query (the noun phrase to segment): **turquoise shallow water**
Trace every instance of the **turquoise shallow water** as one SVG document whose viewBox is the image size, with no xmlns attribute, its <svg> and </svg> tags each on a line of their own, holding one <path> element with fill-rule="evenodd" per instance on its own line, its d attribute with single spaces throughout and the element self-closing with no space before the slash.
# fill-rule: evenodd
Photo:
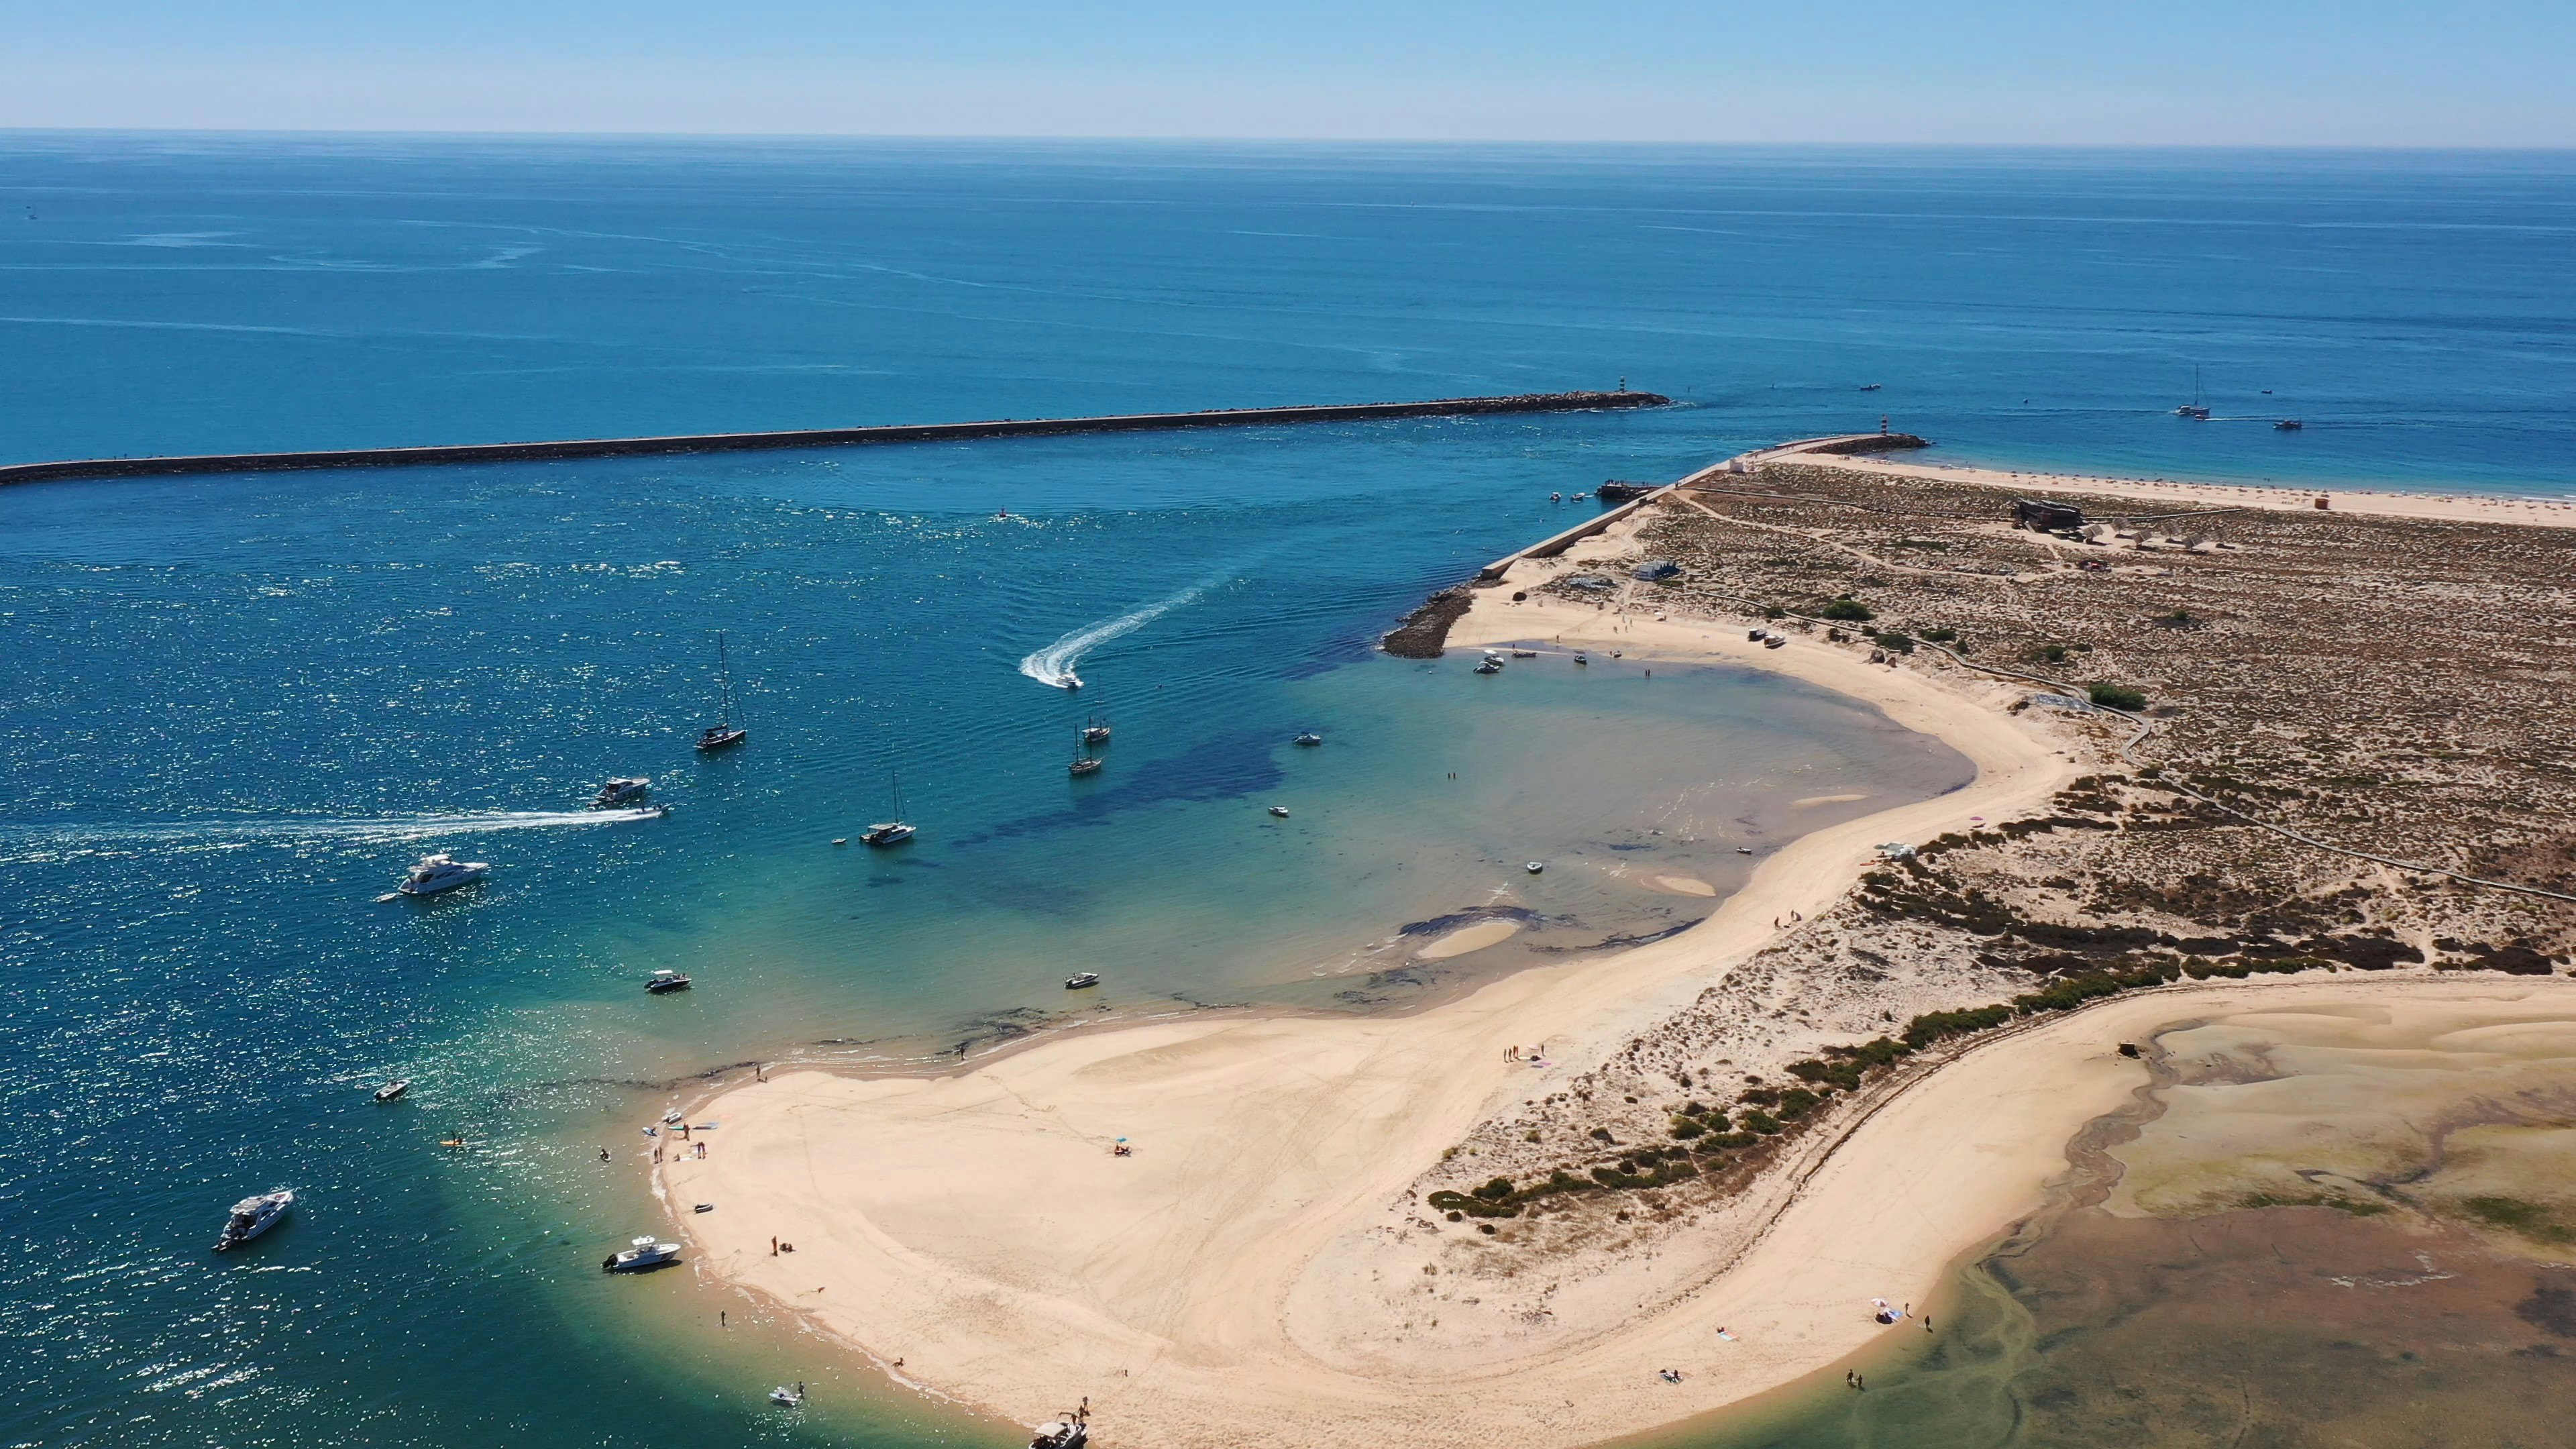
<svg viewBox="0 0 2576 1449">
<path fill-rule="evenodd" d="M 25 1246 L 0 1258 L 0 1323 L 45 1391 L 0 1403 L 0 1442 L 37 1444 L 979 1442 L 997 1438 L 844 1370 L 807 1339 L 685 1281 L 603 1282 L 597 1254 L 642 1225 L 635 1125 L 694 1074 L 784 1054 L 900 1062 L 1062 1018 L 1066 970 L 1101 969 L 1118 1010 L 1243 1001 L 1318 1011 L 1397 1008 L 1490 970 L 1686 924 L 1708 905 L 1643 883 L 1658 872 L 1726 883 L 1782 839 L 1872 803 L 1792 809 L 1810 794 L 1925 795 L 1958 782 L 1958 760 L 1841 701 L 1749 675 L 1540 658 L 1490 680 L 1373 656 L 1369 641 L 1425 591 L 1570 519 L 1547 492 L 1673 474 L 1750 443 L 1899 415 L 1906 424 L 2015 460 L 2254 474 L 2273 466 L 2565 487 L 2566 297 L 2546 283 L 2570 182 L 2556 159 L 1547 154 L 51 138 L 0 143 L 1 239 L 0 453 L 10 457 L 677 430 L 1389 397 L 1633 380 L 1692 400 L 1674 411 L 806 454 L 0 489 L 0 1099 L 20 1126 L 0 1186 Z M 2162 415 L 2177 366 L 2227 350 L 2310 389 L 2302 454 L 2265 429 L 2189 429 Z M 1402 926 L 1487 906 L 1531 912 L 1534 929 L 1443 977 L 1401 972 Z M 297 1222 L 220 1265 L 203 1250 L 226 1202 L 281 1182 L 308 1191 Z M 371 902 L 431 847 L 495 864 L 490 885 L 432 905 Z M 715 629 L 730 635 L 750 746 L 701 761 Z M 650 773 L 669 819 L 604 822 L 572 811 L 604 775 Z M 828 845 L 879 817 L 894 765 L 924 839 L 896 857 Z M 1071 634 L 1134 619 L 1083 655 L 1078 699 L 1036 685 L 1020 662 Z M 1118 730 L 1101 778 L 1065 780 L 1072 727 L 1097 708 Z M 826 1385 L 807 1420 L 768 1414 L 758 1392 L 783 1377 Z M 700 977 L 691 996 L 648 1000 L 635 984 L 663 964 Z M 364 1089 L 397 1071 L 419 1081 L 412 1103 L 379 1111 Z M 2045 378 L 2053 401 L 2001 406 L 1997 387 Z"/>
</svg>

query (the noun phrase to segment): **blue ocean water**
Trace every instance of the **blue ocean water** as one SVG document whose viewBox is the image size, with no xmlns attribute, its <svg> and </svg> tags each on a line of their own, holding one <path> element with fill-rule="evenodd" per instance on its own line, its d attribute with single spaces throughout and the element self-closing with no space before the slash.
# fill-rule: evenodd
<svg viewBox="0 0 2576 1449">
<path fill-rule="evenodd" d="M 0 489 L 0 1098 L 19 1127 L 0 1185 L 20 1246 L 0 1258 L 0 1323 L 26 1366 L 0 1414 L 7 1444 L 1006 1442 L 850 1367 L 744 1298 L 596 1273 L 603 1246 L 652 1227 L 637 1128 L 688 1082 L 756 1060 L 914 1061 L 1065 1018 L 1064 972 L 1100 969 L 1115 1009 L 1398 1007 L 1470 979 L 1401 972 L 1407 924 L 1501 903 L 1536 920 L 1486 971 L 1687 924 L 1707 903 L 1643 885 L 1653 871 L 1733 882 L 1748 857 L 1844 811 L 1790 802 L 1854 790 L 1881 802 L 1958 783 L 1957 758 L 1842 700 L 1750 675 L 1539 658 L 1492 679 L 1372 655 L 1372 638 L 1424 592 L 1569 519 L 1547 492 L 1676 473 L 1754 442 L 1896 418 L 1977 456 L 2155 472 L 2567 487 L 2568 297 L 2554 284 L 2576 173 L 2562 158 L 1448 151 L 51 137 L 0 140 L 0 457 L 32 457 L 696 430 L 1419 396 L 1630 382 L 1685 398 L 1673 411 L 549 465 Z M 2197 359 L 2224 415 L 2260 380 L 2309 430 L 2181 425 L 2166 412 Z M 277 1184 L 307 1191 L 299 1219 L 235 1259 L 204 1252 L 224 1204 Z M 490 884 L 434 903 L 374 901 L 428 848 L 495 864 Z M 721 630 L 752 743 L 718 759 L 686 748 L 711 711 Z M 576 808 L 601 778 L 649 773 L 668 819 L 602 818 Z M 887 812 L 894 771 L 924 838 L 895 855 L 830 845 Z M 1088 633 L 1078 697 L 1033 682 L 1022 662 Z M 1099 779 L 1065 778 L 1075 727 L 1097 710 L 1117 728 Z M 818 1386 L 808 1415 L 771 1413 L 759 1391 L 786 1378 Z M 700 978 L 687 997 L 645 998 L 640 978 L 666 965 Z M 365 1089 L 399 1073 L 414 1099 L 380 1110 Z"/>
</svg>

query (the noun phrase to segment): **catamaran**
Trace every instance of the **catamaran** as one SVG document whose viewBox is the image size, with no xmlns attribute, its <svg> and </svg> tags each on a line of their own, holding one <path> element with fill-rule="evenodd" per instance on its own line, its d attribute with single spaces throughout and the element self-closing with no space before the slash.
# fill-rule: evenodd
<svg viewBox="0 0 2576 1449">
<path fill-rule="evenodd" d="M 902 820 L 903 811 L 899 775 L 890 771 L 895 816 L 893 820 L 870 825 L 861 838 L 865 844 L 874 847 L 890 846 L 908 841 L 917 833 L 916 827 Z"/>
<path fill-rule="evenodd" d="M 727 650 L 727 635 L 722 631 L 718 631 L 718 666 L 720 689 L 719 723 L 704 728 L 694 744 L 699 751 L 712 751 L 740 744 L 747 738 L 747 729 L 731 724 L 733 695 Z"/>
<path fill-rule="evenodd" d="M 2193 401 L 2189 404 L 2179 406 L 2174 410 L 2177 416 L 2195 420 L 2208 420 L 2212 411 L 2202 401 L 2200 369 L 2196 364 L 2194 370 L 2194 392 Z"/>
</svg>

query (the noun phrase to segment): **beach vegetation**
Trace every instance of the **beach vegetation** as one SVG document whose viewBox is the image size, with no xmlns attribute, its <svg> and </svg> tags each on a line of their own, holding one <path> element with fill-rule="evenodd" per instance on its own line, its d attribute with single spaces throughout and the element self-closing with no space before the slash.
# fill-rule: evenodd
<svg viewBox="0 0 2576 1449">
<path fill-rule="evenodd" d="M 1676 1115 L 1672 1120 L 1670 1130 L 1673 1137 L 1678 1140 L 1689 1140 L 1702 1136 L 1708 1129 L 1699 1121 L 1689 1117 Z"/>
<path fill-rule="evenodd" d="M 1761 617 L 1767 620 L 1777 620 L 1787 617 L 1787 611 L 1777 606 L 1767 606 L 1761 610 Z"/>
<path fill-rule="evenodd" d="M 1784 1130 L 1784 1124 L 1766 1111 L 1755 1109 L 1744 1112 L 1741 1118 L 1742 1126 L 1750 1132 L 1765 1136 L 1776 1135 Z"/>
<path fill-rule="evenodd" d="M 1960 637 L 1957 630 L 1945 627 L 1923 630 L 1920 637 L 1927 641 L 1946 644 L 1955 642 Z"/>
<path fill-rule="evenodd" d="M 1777 1104 L 1778 1094 L 1776 1089 L 1758 1085 L 1746 1088 L 1741 1094 L 1741 1100 L 1746 1103 L 1766 1107 Z"/>
<path fill-rule="evenodd" d="M 2064 645 L 2047 645 L 2040 647 L 2034 651 L 2037 661 L 2049 663 L 2062 663 L 2066 659 L 2068 651 Z"/>
<path fill-rule="evenodd" d="M 1868 622 L 1876 617 L 1875 611 L 1865 604 L 1850 596 L 1846 595 L 1830 601 L 1818 609 L 1816 616 L 1827 620 L 1853 622 Z"/>
<path fill-rule="evenodd" d="M 2087 692 L 2091 702 L 2100 707 L 2133 712 L 2144 708 L 2147 703 L 2147 695 L 2137 688 L 2105 682 L 2090 685 Z"/>
<path fill-rule="evenodd" d="M 1713 1133 L 1700 1144 L 1700 1150 L 1706 1152 L 1716 1150 L 1736 1150 L 1754 1146 L 1761 1140 L 1759 1135 L 1749 1131 L 1732 1130 Z"/>
<path fill-rule="evenodd" d="M 1910 1021 L 1901 1038 L 1911 1049 L 1920 1050 L 1945 1039 L 1991 1028 L 2010 1020 L 2014 1013 L 2009 1006 L 1992 1005 L 1984 1007 L 1925 1013 L 1917 1016 Z"/>
<path fill-rule="evenodd" d="M 1880 647 L 1896 653 L 1912 653 L 1915 647 L 1915 641 L 1909 636 L 1899 631 L 1885 631 L 1872 636 L 1872 642 Z"/>
<path fill-rule="evenodd" d="M 1777 1116 L 1784 1121 L 1794 1122 L 1807 1116 L 1823 1103 L 1824 1097 L 1806 1088 L 1791 1088 L 1782 1091 L 1777 1109 Z"/>
<path fill-rule="evenodd" d="M 2466 1199 L 2461 1206 L 2468 1215 L 2486 1225 L 2505 1229 L 2535 1240 L 2556 1243 L 2576 1241 L 2576 1233 L 2556 1222 L 2546 1205 L 2503 1196 L 2478 1196 Z"/>
<path fill-rule="evenodd" d="M 1498 1201 L 1510 1197 L 1514 1189 L 1514 1185 L 1508 1177 L 1498 1176 L 1485 1184 L 1472 1190 L 1474 1196 L 1489 1202 Z"/>
</svg>

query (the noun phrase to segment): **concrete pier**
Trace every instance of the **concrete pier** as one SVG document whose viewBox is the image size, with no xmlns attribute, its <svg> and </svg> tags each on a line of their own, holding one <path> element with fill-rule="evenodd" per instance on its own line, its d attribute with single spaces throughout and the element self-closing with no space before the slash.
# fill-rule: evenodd
<svg viewBox="0 0 2576 1449">
<path fill-rule="evenodd" d="M 373 468 L 759 450 L 802 449 L 1080 434 L 1640 408 L 1667 405 L 1671 400 L 1657 394 L 1619 390 L 1456 398 L 1410 402 L 1333 405 L 826 429 L 362 449 L 67 460 L 0 465 L 0 485 L 76 479 L 121 478 L 315 469 Z"/>
</svg>

